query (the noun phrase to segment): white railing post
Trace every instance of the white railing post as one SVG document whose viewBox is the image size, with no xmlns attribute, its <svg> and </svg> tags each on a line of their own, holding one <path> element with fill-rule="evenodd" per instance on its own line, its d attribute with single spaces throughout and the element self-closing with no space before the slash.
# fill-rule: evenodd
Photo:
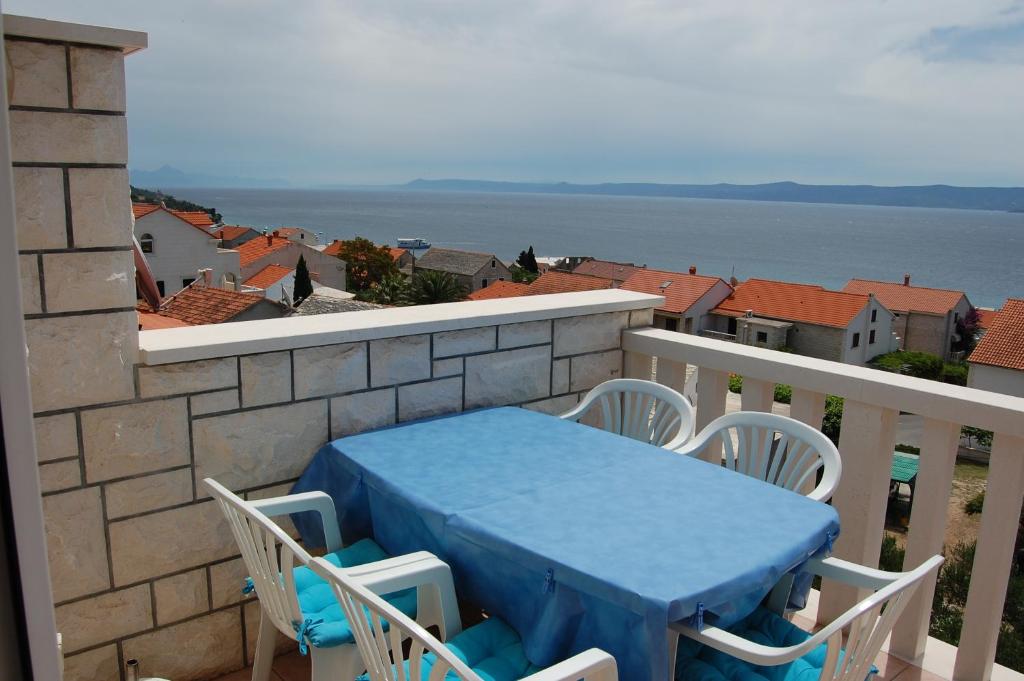
<svg viewBox="0 0 1024 681">
<path fill-rule="evenodd" d="M 1024 491 L 1024 438 L 996 433 L 993 441 L 983 511 L 953 677 L 955 681 L 987 680 L 991 676 L 1008 581 L 1012 567 Z"/>
<path fill-rule="evenodd" d="M 652 371 L 653 360 L 652 356 L 634 352 L 624 352 L 623 367 L 623 371 L 624 377 L 646 380 L 651 380 L 653 374 Z"/>
<path fill-rule="evenodd" d="M 697 388 L 696 423 L 696 432 L 699 432 L 712 421 L 725 413 L 728 388 L 728 372 L 716 370 L 701 366 L 698 370 Z M 705 448 L 701 455 L 702 459 L 715 463 L 720 462 L 722 454 L 720 441 L 718 444 L 711 444 Z"/>
<path fill-rule="evenodd" d="M 920 467 L 915 487 L 923 492 L 914 496 L 903 568 L 910 571 L 932 556 L 942 552 L 947 522 L 947 515 L 956 458 L 959 445 L 960 428 L 958 424 L 925 418 L 921 443 Z M 889 651 L 903 659 L 918 662 L 923 658 L 928 634 L 935 584 L 934 573 L 921 584 L 894 628 Z"/>
<path fill-rule="evenodd" d="M 674 361 L 663 358 L 659 358 L 656 378 L 658 383 L 671 388 L 683 394 L 685 390 L 687 367 L 686 363 Z"/>
<path fill-rule="evenodd" d="M 826 398 L 825 394 L 793 387 L 790 412 L 791 417 L 804 423 L 816 429 L 821 429 L 823 421 Z"/>
<path fill-rule="evenodd" d="M 874 568 L 878 563 L 883 532 L 898 412 L 893 409 L 888 409 L 847 399 L 844 404 L 839 446 L 843 467 L 842 477 L 832 501 L 840 516 L 841 532 L 835 546 L 834 556 Z M 822 585 L 821 598 L 817 617 L 819 623 L 831 622 L 859 600 L 862 595 L 858 589 L 827 581 Z"/>
<path fill-rule="evenodd" d="M 774 393 L 775 383 L 760 380 L 750 379 L 744 376 L 741 397 L 742 410 L 746 411 L 771 412 L 774 399 Z"/>
</svg>

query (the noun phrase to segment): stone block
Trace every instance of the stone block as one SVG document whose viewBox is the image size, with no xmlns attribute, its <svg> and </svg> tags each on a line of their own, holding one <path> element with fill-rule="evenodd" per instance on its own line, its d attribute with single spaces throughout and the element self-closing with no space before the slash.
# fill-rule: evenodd
<svg viewBox="0 0 1024 681">
<path fill-rule="evenodd" d="M 57 607 L 55 611 L 57 629 L 62 635 L 64 649 L 69 653 L 104 642 L 109 641 L 152 628 L 153 624 L 150 589 L 148 583 L 100 595 Z"/>
<path fill-rule="evenodd" d="M 116 644 L 111 644 L 77 654 L 65 656 L 63 681 L 113 681 L 120 678 L 120 671 Z"/>
<path fill-rule="evenodd" d="M 68 171 L 71 209 L 75 246 L 79 248 L 90 247 L 117 247 L 130 246 L 132 242 L 131 208 L 128 171 L 120 168 L 73 168 Z"/>
<path fill-rule="evenodd" d="M 588 390 L 603 382 L 622 377 L 622 353 L 619 349 L 607 352 L 583 355 L 572 358 L 571 371 L 571 391 L 577 391 Z"/>
<path fill-rule="evenodd" d="M 353 343 L 294 350 L 296 400 L 364 389 L 367 387 L 367 352 L 365 343 Z"/>
<path fill-rule="evenodd" d="M 398 387 L 398 409 L 399 421 L 406 421 L 448 413 L 462 411 L 462 377 L 454 377 Z"/>
<path fill-rule="evenodd" d="M 208 563 L 237 554 L 238 549 L 228 524 L 218 506 L 211 501 L 177 508 L 109 523 L 112 561 L 115 585 L 129 584 Z"/>
<path fill-rule="evenodd" d="M 371 387 L 378 387 L 426 379 L 431 375 L 430 339 L 428 335 L 411 336 L 370 341 L 370 365 Z"/>
<path fill-rule="evenodd" d="M 137 313 L 133 310 L 116 313 L 44 318 L 24 321 L 29 351 L 28 360 L 34 412 L 38 412 L 134 398 L 134 383 L 132 367 L 137 357 Z"/>
<path fill-rule="evenodd" d="M 565 393 L 569 391 L 570 366 L 571 359 L 559 359 L 552 362 L 552 394 L 557 395 Z"/>
<path fill-rule="evenodd" d="M 552 323 L 548 320 L 533 321 L 498 326 L 498 349 L 505 349 L 538 344 L 551 343 L 551 335 Z"/>
<path fill-rule="evenodd" d="M 250 600 L 256 597 L 256 593 L 243 594 L 242 590 L 249 573 L 241 557 L 214 564 L 209 567 L 211 589 L 212 607 L 216 609 L 245 600 Z"/>
<path fill-rule="evenodd" d="M 127 136 L 126 119 L 122 116 L 17 110 L 9 112 L 11 136 L 12 160 L 16 162 L 127 164 Z"/>
<path fill-rule="evenodd" d="M 63 108 L 68 108 L 67 70 L 64 46 L 16 40 L 5 40 L 4 44 L 9 69 L 8 82 L 12 84 L 10 104 L 16 106 L 29 106 Z"/>
<path fill-rule="evenodd" d="M 568 411 L 577 405 L 578 399 L 576 394 L 569 394 L 528 403 L 521 405 L 526 409 L 552 415 L 559 415 Z"/>
<path fill-rule="evenodd" d="M 45 279 L 47 312 L 60 312 L 135 307 L 135 272 L 133 254 L 127 251 L 109 252 L 82 252 L 49 254 L 43 255 L 43 270 Z"/>
<path fill-rule="evenodd" d="M 331 401 L 331 439 L 389 425 L 396 422 L 395 388 L 388 388 L 334 398 Z"/>
<path fill-rule="evenodd" d="M 183 504 L 194 499 L 191 468 L 180 469 L 107 484 L 105 488 L 106 510 L 108 519 L 114 519 Z"/>
<path fill-rule="evenodd" d="M 70 61 L 72 82 L 73 108 L 125 112 L 125 88 L 124 55 L 120 50 L 98 48 L 70 47 Z"/>
<path fill-rule="evenodd" d="M 190 396 L 190 407 L 192 416 L 197 416 L 225 411 L 236 410 L 239 408 L 239 394 L 237 389 L 228 389 L 220 391 L 200 394 Z"/>
<path fill-rule="evenodd" d="M 50 492 L 77 487 L 82 484 L 80 463 L 77 458 L 71 460 L 41 465 L 39 469 L 40 487 L 42 493 Z"/>
<path fill-rule="evenodd" d="M 490 351 L 496 348 L 496 331 L 494 326 L 436 333 L 433 340 L 433 358 L 441 358 Z"/>
<path fill-rule="evenodd" d="M 39 417 L 34 418 L 37 453 L 39 462 L 71 457 L 79 455 L 76 419 L 74 413 L 65 413 L 51 416 Z"/>
<path fill-rule="evenodd" d="M 300 475 L 313 455 L 328 439 L 327 400 L 310 401 L 193 420 L 193 432 L 197 481 L 211 476 L 230 489 L 245 489 L 296 478 Z"/>
<path fill-rule="evenodd" d="M 62 169 L 57 168 L 13 167 L 16 227 L 17 231 L 17 242 L 19 250 L 62 248 L 67 247 L 67 230 Z"/>
<path fill-rule="evenodd" d="M 234 357 L 222 358 L 153 366 L 144 366 L 139 368 L 140 394 L 143 398 L 220 389 L 238 386 L 237 361 Z"/>
<path fill-rule="evenodd" d="M 465 408 L 469 409 L 492 406 L 512 404 L 535 400 L 549 395 L 551 374 L 550 346 L 545 345 L 465 357 Z"/>
<path fill-rule="evenodd" d="M 242 405 L 248 407 L 290 401 L 292 397 L 291 378 L 291 362 L 290 353 L 286 351 L 245 356 L 241 357 L 240 362 Z"/>
<path fill-rule="evenodd" d="M 18 255 L 22 308 L 23 314 L 37 314 L 42 312 L 40 279 L 39 275 L 38 258 L 34 255 Z"/>
<path fill-rule="evenodd" d="M 124 659 L 136 658 L 143 661 L 145 674 L 168 679 L 210 679 L 244 667 L 242 644 L 243 640 L 241 614 L 237 608 L 225 611 L 216 612 L 125 640 L 122 645 Z"/>
<path fill-rule="evenodd" d="M 93 487 L 47 496 L 42 500 L 47 540 L 47 548 L 54 601 L 60 602 L 110 588 L 107 558 L 107 549 L 99 488 Z"/>
<path fill-rule="evenodd" d="M 165 400 L 129 404 L 91 410 L 81 412 L 84 457 L 87 480 L 93 482 L 130 476 L 189 464 L 188 422 L 185 397 Z"/>
<path fill-rule="evenodd" d="M 554 356 L 557 357 L 613 349 L 621 346 L 621 331 L 629 325 L 629 311 L 609 313 L 563 318 L 554 320 Z"/>
<path fill-rule="evenodd" d="M 647 309 L 630 311 L 629 322 L 629 328 L 653 326 L 654 308 L 649 308 Z"/>
<path fill-rule="evenodd" d="M 153 585 L 156 608 L 155 616 L 157 625 L 162 626 L 209 610 L 207 586 L 207 576 L 205 567 L 155 581 Z"/>
<path fill-rule="evenodd" d="M 433 365 L 433 378 L 439 378 L 463 374 L 463 357 L 453 357 L 439 360 L 434 360 Z"/>
</svg>

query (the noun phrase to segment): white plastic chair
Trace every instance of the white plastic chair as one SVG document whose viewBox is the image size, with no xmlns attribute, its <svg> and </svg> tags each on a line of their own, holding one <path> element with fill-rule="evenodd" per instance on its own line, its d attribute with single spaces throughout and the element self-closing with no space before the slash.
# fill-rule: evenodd
<svg viewBox="0 0 1024 681">
<path fill-rule="evenodd" d="M 814 484 L 818 471 L 822 470 L 822 479 L 806 496 L 817 501 L 828 502 L 839 483 L 842 471 L 840 455 L 834 444 L 821 432 L 795 419 L 770 413 L 754 412 L 736 412 L 719 417 L 710 423 L 692 440 L 675 451 L 690 456 L 698 456 L 709 446 L 721 442 L 724 451 L 723 465 L 731 470 L 757 478 L 792 491 L 801 492 Z"/>
<path fill-rule="evenodd" d="M 409 587 L 412 583 L 404 576 L 380 570 L 361 576 L 337 568 L 323 559 L 315 558 L 311 566 L 314 572 L 331 585 L 352 627 L 370 681 L 441 681 L 453 674 L 463 681 L 485 681 L 482 677 L 447 646 L 414 621 L 377 595 Z M 548 668 L 523 677 L 521 681 L 573 681 L 580 679 L 595 681 L 617 681 L 617 668 L 614 658 L 595 647 Z M 475 627 L 462 632 L 458 609 L 453 600 L 441 602 L 446 611 L 442 614 L 450 645 L 457 644 L 451 639 L 458 634 L 468 635 Z M 406 664 L 391 651 L 403 651 L 402 641 L 411 639 Z M 500 653 L 508 657 L 508 648 L 501 648 Z M 496 622 L 491 618 L 476 627 Z"/>
<path fill-rule="evenodd" d="M 592 389 L 575 408 L 561 415 L 562 419 L 579 421 L 590 413 L 591 409 L 600 408 L 601 429 L 668 449 L 676 449 L 692 437 L 695 421 L 693 407 L 684 396 L 671 388 L 651 381 L 636 379 L 615 379 L 604 382 Z"/>
<path fill-rule="evenodd" d="M 809 572 L 856 587 L 875 591 L 831 623 L 799 644 L 783 647 L 776 647 L 758 644 L 714 626 L 706 626 L 699 631 L 683 623 L 670 624 L 670 630 L 751 665 L 762 666 L 777 666 L 790 663 L 810 653 L 823 643 L 827 645 L 823 666 L 818 679 L 832 681 L 863 681 L 871 674 L 873 662 L 900 615 L 922 580 L 942 564 L 943 557 L 935 555 L 914 570 L 903 573 L 889 573 L 833 558 L 815 559 L 807 562 Z M 849 632 L 844 651 L 843 634 L 848 628 Z"/>
<path fill-rule="evenodd" d="M 296 588 L 296 571 L 310 566 L 313 557 L 274 522 L 269 517 L 307 511 L 319 512 L 323 527 L 327 553 L 332 553 L 343 549 L 333 502 L 325 492 L 311 492 L 247 502 L 209 477 L 202 481 L 227 517 L 261 606 L 261 618 L 252 675 L 253 681 L 269 681 L 275 649 L 276 630 L 294 640 L 306 619 L 301 609 Z M 417 586 L 417 619 L 425 626 L 437 625 L 444 631 L 442 599 L 455 600 L 449 573 L 446 581 L 443 574 L 449 568 L 430 553 L 419 552 L 347 568 L 355 574 L 364 574 L 379 570 L 405 575 L 411 586 Z M 348 681 L 363 671 L 362 659 L 354 642 L 328 647 L 310 645 L 313 681 Z M 443 567 L 439 574 L 438 564 Z"/>
</svg>

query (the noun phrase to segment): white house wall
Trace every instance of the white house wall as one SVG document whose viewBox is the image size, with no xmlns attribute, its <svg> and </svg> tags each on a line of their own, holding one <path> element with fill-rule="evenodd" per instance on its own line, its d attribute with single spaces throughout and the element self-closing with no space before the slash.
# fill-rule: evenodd
<svg viewBox="0 0 1024 681">
<path fill-rule="evenodd" d="M 1024 371 L 979 364 L 969 364 L 968 387 L 991 391 L 1013 396 L 1024 397 Z"/>
<path fill-rule="evenodd" d="M 293 269 L 297 266 L 300 255 L 304 257 L 311 275 L 316 274 L 320 284 L 345 291 L 346 285 L 345 263 L 337 257 L 326 255 L 314 249 L 295 242 L 290 242 L 287 246 L 274 251 L 242 268 L 241 277 L 243 281 L 247 280 L 269 265 L 274 264 Z"/>
<path fill-rule="evenodd" d="M 198 269 L 213 269 L 212 281 L 215 286 L 220 286 L 225 274 L 231 274 L 237 279 L 240 268 L 238 252 L 219 249 L 219 240 L 212 235 L 204 236 L 201 230 L 162 210 L 157 210 L 135 221 L 134 234 L 141 241 L 143 233 L 153 236 L 153 252 L 145 255 L 156 280 L 164 282 L 164 295 L 169 296 L 181 289 L 183 280 L 197 278 Z"/>
</svg>

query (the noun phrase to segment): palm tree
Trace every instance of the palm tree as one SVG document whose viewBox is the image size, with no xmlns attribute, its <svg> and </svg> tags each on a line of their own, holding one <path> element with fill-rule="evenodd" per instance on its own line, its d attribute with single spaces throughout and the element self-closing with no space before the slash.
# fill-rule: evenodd
<svg viewBox="0 0 1024 681">
<path fill-rule="evenodd" d="M 394 275 L 387 275 L 378 282 L 371 285 L 369 289 L 361 293 L 360 298 L 369 302 L 384 305 L 404 305 L 408 303 L 408 299 L 410 287 L 405 277 L 399 273 Z"/>
<path fill-rule="evenodd" d="M 412 280 L 409 295 L 409 301 L 416 305 L 454 302 L 462 300 L 466 297 L 467 293 L 465 289 L 451 273 L 429 270 L 425 270 L 416 273 Z"/>
</svg>

